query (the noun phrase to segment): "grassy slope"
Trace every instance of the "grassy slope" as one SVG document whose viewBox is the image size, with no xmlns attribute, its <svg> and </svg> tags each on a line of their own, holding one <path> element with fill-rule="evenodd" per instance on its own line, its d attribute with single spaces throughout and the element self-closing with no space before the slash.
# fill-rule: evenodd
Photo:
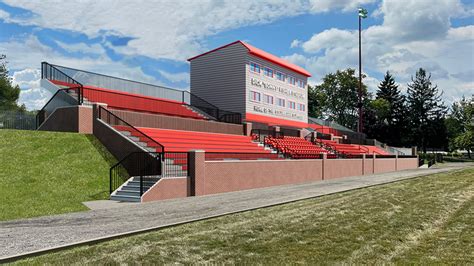
<svg viewBox="0 0 474 266">
<path fill-rule="evenodd" d="M 227 216 L 170 228 L 158 231 L 45 255 L 20 262 L 25 264 L 32 263 L 79 264 L 88 263 L 113 264 L 120 263 L 143 264 L 219 262 L 250 264 L 327 263 L 375 263 L 391 261 L 401 263 L 415 262 L 432 263 L 474 263 L 474 228 L 472 221 L 474 217 L 474 168 L 462 172 L 434 175 L 397 183 L 327 196 L 269 208 Z"/>
<path fill-rule="evenodd" d="M 106 199 L 108 195 L 108 173 L 110 165 L 114 160 L 105 150 L 103 146 L 92 136 L 70 133 L 46 132 L 10 130 L 0 130 L 0 220 L 5 220 L 77 211 L 87 210 L 80 202 L 99 199 Z"/>
</svg>

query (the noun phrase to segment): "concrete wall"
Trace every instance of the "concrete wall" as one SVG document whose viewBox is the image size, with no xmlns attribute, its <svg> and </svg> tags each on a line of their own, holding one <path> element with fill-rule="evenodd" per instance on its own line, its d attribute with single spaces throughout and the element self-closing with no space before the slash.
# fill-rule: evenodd
<svg viewBox="0 0 474 266">
<path fill-rule="evenodd" d="M 205 161 L 205 153 L 201 151 L 194 151 L 189 153 L 189 178 L 172 178 L 156 185 L 150 190 L 150 194 L 145 197 L 142 201 L 148 201 L 181 197 L 205 195 L 288 184 L 293 184 L 346 177 L 356 176 L 418 168 L 418 158 L 376 158 L 372 156 L 359 159 L 326 159 L 326 155 L 322 160 L 264 160 L 240 161 L 236 160 L 228 161 Z"/>
<path fill-rule="evenodd" d="M 37 130 L 50 131 L 71 132 L 75 132 L 88 134 L 92 134 L 92 115 L 93 111 L 91 106 L 71 106 L 69 107 L 60 107 L 55 109 L 47 118 Z"/>
<path fill-rule="evenodd" d="M 143 194 L 142 199 L 141 197 L 142 202 L 146 202 L 160 200 L 175 198 L 180 198 L 190 196 L 190 186 L 188 177 L 177 177 L 175 178 L 164 178 L 159 180 L 156 184 Z"/>
<path fill-rule="evenodd" d="M 123 159 L 124 157 L 133 152 L 143 152 L 144 150 L 136 144 L 127 138 L 122 135 L 117 131 L 109 126 L 105 123 L 100 120 L 94 114 L 93 123 L 93 133 L 109 151 L 113 155 L 119 160 Z"/>
<path fill-rule="evenodd" d="M 203 120 L 187 118 L 176 117 L 163 115 L 143 113 L 130 111 L 118 110 L 109 110 L 111 111 L 132 125 L 139 127 L 148 127 L 170 129 L 194 131 L 231 134 L 243 135 L 245 126 L 241 125 Z"/>
</svg>

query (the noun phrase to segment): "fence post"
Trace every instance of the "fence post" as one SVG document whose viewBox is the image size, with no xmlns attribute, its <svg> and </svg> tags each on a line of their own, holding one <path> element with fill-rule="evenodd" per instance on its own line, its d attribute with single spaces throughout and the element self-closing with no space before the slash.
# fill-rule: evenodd
<svg viewBox="0 0 474 266">
<path fill-rule="evenodd" d="M 324 152 L 322 159 L 322 180 L 325 180 L 325 176 L 326 172 L 325 170 L 327 158 L 327 154 L 325 153 Z"/>
<path fill-rule="evenodd" d="M 376 174 L 375 173 L 376 158 L 376 154 L 374 153 L 373 153 L 373 158 L 372 163 L 373 165 L 373 169 L 372 173 Z"/>
<path fill-rule="evenodd" d="M 365 168 L 366 154 L 363 154 L 362 157 L 362 175 L 365 175 Z"/>
</svg>

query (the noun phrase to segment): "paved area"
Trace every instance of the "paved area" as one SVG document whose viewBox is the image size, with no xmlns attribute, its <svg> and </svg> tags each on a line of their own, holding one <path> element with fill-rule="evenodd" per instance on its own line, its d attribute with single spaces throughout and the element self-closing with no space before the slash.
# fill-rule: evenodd
<svg viewBox="0 0 474 266">
<path fill-rule="evenodd" d="M 0 223 L 0 260 L 15 256 L 92 241 L 173 225 L 258 208 L 345 191 L 403 180 L 430 174 L 444 172 L 458 169 L 468 166 L 465 164 L 446 165 L 442 168 L 419 169 L 373 175 L 351 177 L 293 185 L 289 185 L 212 195 L 170 200 L 140 204 L 125 204 L 121 207 L 105 208 L 82 212 L 3 222 Z"/>
<path fill-rule="evenodd" d="M 141 203 L 133 202 L 123 202 L 108 200 L 95 200 L 97 201 L 92 201 L 82 202 L 82 204 L 92 210 L 99 210 L 113 208 L 128 206 L 133 205 L 138 205 Z"/>
</svg>

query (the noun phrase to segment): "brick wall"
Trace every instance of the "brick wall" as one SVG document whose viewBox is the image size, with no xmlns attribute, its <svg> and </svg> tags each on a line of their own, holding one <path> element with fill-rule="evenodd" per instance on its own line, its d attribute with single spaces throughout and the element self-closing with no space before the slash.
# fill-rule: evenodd
<svg viewBox="0 0 474 266">
<path fill-rule="evenodd" d="M 170 129 L 207 132 L 231 134 L 240 135 L 244 135 L 244 126 L 241 125 L 204 120 L 161 115 L 119 110 L 111 110 L 112 112 L 131 124 L 138 127 L 148 127 Z"/>
<path fill-rule="evenodd" d="M 59 107 L 50 115 L 47 118 L 43 123 L 38 130 L 50 131 L 71 132 L 75 132 L 87 134 L 92 134 L 92 107 L 86 106 L 72 106 L 70 107 Z"/>
</svg>

